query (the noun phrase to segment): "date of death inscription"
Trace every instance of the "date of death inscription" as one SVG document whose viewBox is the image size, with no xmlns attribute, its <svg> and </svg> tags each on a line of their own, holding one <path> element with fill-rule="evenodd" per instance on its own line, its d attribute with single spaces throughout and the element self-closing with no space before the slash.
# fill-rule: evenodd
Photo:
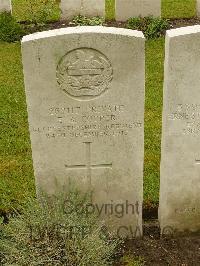
<svg viewBox="0 0 200 266">
<path fill-rule="evenodd" d="M 58 107 L 50 107 L 47 112 L 46 120 L 45 125 L 34 126 L 32 129 L 32 133 L 37 134 L 41 134 L 45 136 L 49 139 L 56 138 L 91 138 L 112 137 L 125 136 L 134 130 L 139 130 L 143 128 L 143 122 L 139 120 L 136 115 L 135 121 L 132 121 L 129 115 L 128 111 L 124 105 L 108 105 L 90 106 L 82 107 L 78 106 Z"/>
</svg>

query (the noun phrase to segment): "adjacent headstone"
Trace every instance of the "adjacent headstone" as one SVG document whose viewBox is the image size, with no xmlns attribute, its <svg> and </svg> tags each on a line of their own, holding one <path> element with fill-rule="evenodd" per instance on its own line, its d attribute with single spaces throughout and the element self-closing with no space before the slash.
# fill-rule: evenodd
<svg viewBox="0 0 200 266">
<path fill-rule="evenodd" d="M 159 216 L 162 234 L 166 234 L 176 232 L 180 233 L 186 231 L 194 232 L 200 230 L 200 132 L 200 54 L 199 50 L 200 44 L 200 26 L 188 27 L 167 31 L 166 40 L 166 47 L 164 93 L 163 122 L 162 145 L 161 168 L 160 199 Z"/>
<path fill-rule="evenodd" d="M 143 17 L 151 15 L 158 17 L 161 15 L 161 0 L 115 0 L 115 4 L 116 20 L 119 21 L 125 21 L 132 17 L 139 17 L 139 16 Z"/>
<path fill-rule="evenodd" d="M 197 8 L 197 15 L 199 18 L 200 14 L 200 0 L 197 0 L 197 4 L 196 2 Z"/>
<path fill-rule="evenodd" d="M 11 12 L 12 10 L 11 4 L 11 0 L 0 0 L 0 13 L 3 12 Z"/>
<path fill-rule="evenodd" d="M 80 15 L 88 17 L 92 17 L 97 16 L 104 17 L 105 15 L 105 0 L 95 0 L 95 2 L 94 4 L 94 0 L 61 0 L 60 6 L 61 12 L 62 16 L 61 14 L 62 19 L 66 19 L 69 20 L 73 19 L 74 16 Z"/>
<path fill-rule="evenodd" d="M 93 201 L 101 211 L 101 217 L 113 224 L 119 235 L 140 235 L 142 231 L 143 172 L 143 144 L 144 92 L 144 38 L 141 32 L 123 29 L 100 27 L 75 27 L 38 33 L 24 37 L 22 43 L 22 50 L 25 82 L 33 160 L 37 189 L 41 189 L 49 193 L 55 193 L 57 188 L 62 186 L 66 192 L 75 185 L 83 191 L 92 191 Z"/>
</svg>

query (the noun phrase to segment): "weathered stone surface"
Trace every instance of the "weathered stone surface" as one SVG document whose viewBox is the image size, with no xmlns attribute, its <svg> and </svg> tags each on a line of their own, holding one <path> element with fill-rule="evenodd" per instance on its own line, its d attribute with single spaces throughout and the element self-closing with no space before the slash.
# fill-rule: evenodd
<svg viewBox="0 0 200 266">
<path fill-rule="evenodd" d="M 151 15 L 156 16 L 160 16 L 161 14 L 161 0 L 115 0 L 116 20 L 119 21 L 125 21 L 132 17 L 137 17 L 141 16 L 143 17 Z"/>
<path fill-rule="evenodd" d="M 144 105 L 144 38 L 142 33 L 125 29 L 121 29 L 98 27 L 77 27 L 39 33 L 24 37 L 22 43 L 22 50 L 26 92 L 34 169 L 37 187 L 42 189 L 49 193 L 55 193 L 57 186 L 63 186 L 66 192 L 74 184 L 84 191 L 93 190 L 93 202 L 97 203 L 100 209 L 104 205 L 101 216 L 112 223 L 119 234 L 138 234 L 142 232 L 143 167 L 143 127 Z M 113 204 L 113 213 L 109 216 L 105 209 L 106 204 Z M 120 211 L 124 212 L 121 218 L 116 217 Z M 135 211 L 129 204 L 134 205 Z"/>
<path fill-rule="evenodd" d="M 166 47 L 164 93 L 163 122 L 162 145 L 161 168 L 160 200 L 159 215 L 162 233 L 169 233 L 175 230 L 179 232 L 187 231 L 200 231 L 200 143 L 199 139 L 200 135 L 200 55 L 199 51 L 200 43 L 200 26 L 193 26 L 167 31 L 166 42 Z"/>
<path fill-rule="evenodd" d="M 94 4 L 94 0 L 61 0 L 60 6 L 62 19 L 66 19 L 70 20 L 75 16 L 80 15 L 90 17 L 98 16 L 103 17 L 105 16 L 105 0 L 95 0 L 95 2 Z"/>
<path fill-rule="evenodd" d="M 200 0 L 197 0 L 197 5 L 196 3 L 197 7 L 196 5 L 197 11 L 197 15 L 199 18 L 200 14 Z"/>
<path fill-rule="evenodd" d="M 11 3 L 11 0 L 0 0 L 0 12 L 5 12 L 3 11 L 10 12 L 12 11 Z"/>
</svg>

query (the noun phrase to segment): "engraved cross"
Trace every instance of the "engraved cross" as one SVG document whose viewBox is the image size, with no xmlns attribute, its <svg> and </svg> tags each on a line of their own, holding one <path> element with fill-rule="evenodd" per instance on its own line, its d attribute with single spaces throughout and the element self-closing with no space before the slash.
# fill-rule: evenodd
<svg viewBox="0 0 200 266">
<path fill-rule="evenodd" d="M 112 169 L 112 163 L 105 164 L 107 163 L 101 164 L 92 164 L 91 161 L 91 142 L 84 142 L 86 149 L 86 164 L 80 165 L 82 164 L 72 165 L 66 165 L 64 166 L 68 169 L 83 169 L 87 171 L 87 177 L 89 181 L 90 186 L 91 185 L 92 173 L 91 171 L 94 169 L 106 169 L 104 168 Z"/>
</svg>

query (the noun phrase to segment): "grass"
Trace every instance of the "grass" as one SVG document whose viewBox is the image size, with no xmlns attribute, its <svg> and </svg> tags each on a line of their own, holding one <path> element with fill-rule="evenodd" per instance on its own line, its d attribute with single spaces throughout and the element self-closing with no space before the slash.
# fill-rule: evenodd
<svg viewBox="0 0 200 266">
<path fill-rule="evenodd" d="M 29 138 L 27 116 L 24 91 L 20 47 L 19 43 L 10 44 L 1 42 L 0 45 L 0 59 L 1 57 L 0 66 L 0 104 L 1 108 L 0 117 L 0 196 L 0 210 L 6 211 L 19 206 L 29 196 L 34 194 L 34 183 L 32 166 L 30 142 Z"/>
<path fill-rule="evenodd" d="M 42 14 L 42 10 L 38 4 L 33 4 L 31 9 L 29 4 L 26 4 L 31 0 L 12 0 L 13 14 L 13 15 L 17 20 L 18 21 L 23 21 L 32 20 L 34 16 L 33 16 L 32 12 L 38 16 L 42 16 L 45 14 Z M 60 16 L 59 4 L 57 0 L 56 2 L 57 2 L 56 6 L 55 3 L 53 6 L 55 7 L 52 9 L 45 9 L 48 11 L 49 15 L 47 16 L 47 20 L 52 21 L 58 20 Z M 39 0 L 32 0 L 33 3 L 38 3 L 43 2 L 45 1 Z"/>
<path fill-rule="evenodd" d="M 163 77 L 164 46 L 164 37 L 156 40 L 150 40 L 146 42 L 146 85 L 145 108 L 145 152 L 144 175 L 144 197 L 145 203 L 154 202 L 154 203 L 158 202 L 159 190 L 159 178 L 160 156 L 160 150 L 162 118 L 161 119 L 162 111 L 162 99 Z"/>
<path fill-rule="evenodd" d="M 109 20 L 111 20 L 115 18 L 115 0 L 106 0 L 106 18 Z"/>
<path fill-rule="evenodd" d="M 196 16 L 196 0 L 162 0 L 162 17 L 167 18 L 190 18 Z"/>
</svg>

